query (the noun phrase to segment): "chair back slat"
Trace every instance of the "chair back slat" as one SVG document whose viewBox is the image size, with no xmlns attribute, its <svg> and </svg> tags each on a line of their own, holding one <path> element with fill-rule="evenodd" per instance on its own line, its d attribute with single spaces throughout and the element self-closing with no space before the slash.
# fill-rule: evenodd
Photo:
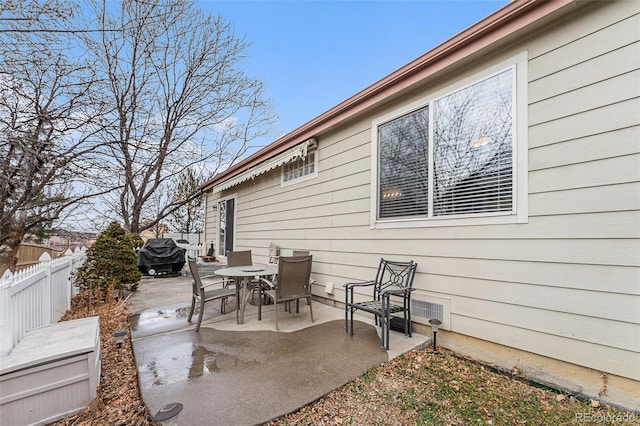
<svg viewBox="0 0 640 426">
<path fill-rule="evenodd" d="M 308 256 L 310 255 L 310 252 L 307 250 L 293 250 L 292 255 L 293 257 Z"/>
<path fill-rule="evenodd" d="M 230 267 L 243 266 L 247 266 L 252 265 L 252 254 L 251 250 L 246 250 L 242 251 L 227 251 L 227 265 Z"/>
<path fill-rule="evenodd" d="M 193 279 L 192 284 L 192 289 L 194 294 L 198 294 L 199 290 L 202 286 L 201 277 L 200 279 L 199 271 L 197 267 L 197 262 L 194 258 L 188 257 L 188 265 L 191 275 Z"/>
<path fill-rule="evenodd" d="M 312 256 L 298 256 L 294 257 L 280 257 L 278 265 L 277 294 L 278 299 L 291 297 L 304 294 L 309 293 L 308 284 L 310 278 L 312 263 Z"/>
<path fill-rule="evenodd" d="M 417 264 L 412 261 L 406 262 L 390 261 L 382 258 L 379 265 L 374 292 L 375 299 L 379 300 L 381 293 L 386 290 L 392 288 L 402 289 L 411 288 L 412 286 Z"/>
</svg>

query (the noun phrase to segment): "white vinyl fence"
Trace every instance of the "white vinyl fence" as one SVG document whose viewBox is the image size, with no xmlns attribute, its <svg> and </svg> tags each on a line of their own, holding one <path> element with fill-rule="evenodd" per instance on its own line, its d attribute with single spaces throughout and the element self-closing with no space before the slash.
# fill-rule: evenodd
<svg viewBox="0 0 640 426">
<path fill-rule="evenodd" d="M 166 232 L 161 236 L 164 238 L 170 238 L 177 242 L 179 240 L 184 240 L 189 241 L 189 244 L 183 243 L 177 243 L 178 246 L 186 250 L 185 256 L 194 258 L 198 258 L 198 256 L 202 256 L 207 253 L 208 247 L 204 242 L 202 233 L 177 233 L 179 232 L 171 233 Z"/>
<path fill-rule="evenodd" d="M 202 255 L 206 254 L 206 251 L 203 245 L 181 245 L 182 248 L 186 249 L 185 256 L 188 257 L 197 258 Z"/>
<path fill-rule="evenodd" d="M 72 297 L 77 291 L 72 280 L 72 273 L 86 261 L 86 248 L 78 249 L 74 251 L 68 250 L 63 257 L 52 259 L 47 252 L 39 258 L 39 263 L 26 269 L 13 273 L 7 270 L 0 280 L 0 356 L 8 354 L 29 330 L 49 325 L 57 322 L 70 307 Z"/>
</svg>

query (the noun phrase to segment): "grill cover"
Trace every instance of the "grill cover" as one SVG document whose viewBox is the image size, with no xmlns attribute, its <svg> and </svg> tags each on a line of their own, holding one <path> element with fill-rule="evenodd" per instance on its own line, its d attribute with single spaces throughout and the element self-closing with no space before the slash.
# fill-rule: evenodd
<svg viewBox="0 0 640 426">
<path fill-rule="evenodd" d="M 145 273 L 152 268 L 158 272 L 166 272 L 170 269 L 173 273 L 181 270 L 185 263 L 185 250 L 177 246 L 174 240 L 169 238 L 158 238 L 156 239 L 149 239 L 138 253 L 138 266 L 141 271 Z"/>
</svg>

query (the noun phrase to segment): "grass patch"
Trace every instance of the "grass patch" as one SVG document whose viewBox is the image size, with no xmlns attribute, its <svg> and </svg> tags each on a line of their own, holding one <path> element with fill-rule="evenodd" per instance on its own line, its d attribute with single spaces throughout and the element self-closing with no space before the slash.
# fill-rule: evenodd
<svg viewBox="0 0 640 426">
<path fill-rule="evenodd" d="M 423 350 L 414 350 L 376 368 L 300 411 L 273 421 L 269 425 L 298 424 L 355 424 L 405 425 L 409 424 L 436 425 L 557 425 L 584 424 L 583 418 L 630 419 L 640 423 L 638 416 L 607 405 L 592 406 L 591 401 L 582 401 L 541 386 L 534 385 L 501 373 L 490 367 L 447 351 L 436 353 Z"/>
</svg>

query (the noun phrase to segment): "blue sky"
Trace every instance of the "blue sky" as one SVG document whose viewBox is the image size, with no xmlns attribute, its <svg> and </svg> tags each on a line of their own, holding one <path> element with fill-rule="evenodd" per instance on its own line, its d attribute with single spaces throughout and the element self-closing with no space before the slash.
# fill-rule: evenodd
<svg viewBox="0 0 640 426">
<path fill-rule="evenodd" d="M 295 0 L 279 1 L 230 1 L 198 0 L 196 5 L 206 12 L 223 16 L 231 23 L 237 36 L 245 36 L 250 45 L 244 69 L 248 74 L 261 80 L 265 85 L 267 96 L 272 99 L 275 114 L 279 117 L 276 123 L 277 132 L 265 144 L 300 126 L 441 43 L 508 3 L 508 0 L 483 0 L 343 1 L 336 0 L 312 1 Z"/>
</svg>

